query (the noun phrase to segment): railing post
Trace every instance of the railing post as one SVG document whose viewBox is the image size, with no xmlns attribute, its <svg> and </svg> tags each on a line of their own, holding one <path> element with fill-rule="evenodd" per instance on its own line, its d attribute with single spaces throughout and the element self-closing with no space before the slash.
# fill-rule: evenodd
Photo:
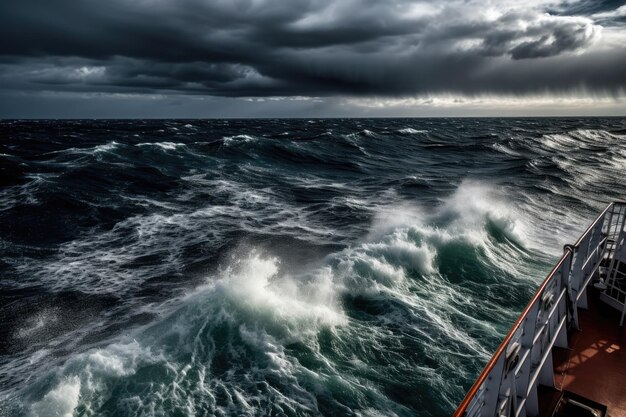
<svg viewBox="0 0 626 417">
<path fill-rule="evenodd" d="M 571 271 L 573 260 L 574 247 L 570 244 L 564 246 L 564 251 L 567 255 L 567 259 L 563 264 L 563 271 L 562 278 L 564 281 L 563 283 L 566 289 L 567 322 L 568 329 L 579 329 L 578 324 L 578 314 L 576 306 L 576 299 L 572 288 Z"/>
</svg>

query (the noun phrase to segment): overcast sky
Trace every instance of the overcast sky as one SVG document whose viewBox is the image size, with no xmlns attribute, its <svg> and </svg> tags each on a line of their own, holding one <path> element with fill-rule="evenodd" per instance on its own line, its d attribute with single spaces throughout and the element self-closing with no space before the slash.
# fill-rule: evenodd
<svg viewBox="0 0 626 417">
<path fill-rule="evenodd" d="M 623 1 L 572 0 L 560 1 L 543 0 L 509 1 L 471 0 L 428 1 L 384 0 L 19 0 L 0 3 L 0 117 L 270 117 L 504 115 L 626 115 L 626 7 Z"/>
</svg>

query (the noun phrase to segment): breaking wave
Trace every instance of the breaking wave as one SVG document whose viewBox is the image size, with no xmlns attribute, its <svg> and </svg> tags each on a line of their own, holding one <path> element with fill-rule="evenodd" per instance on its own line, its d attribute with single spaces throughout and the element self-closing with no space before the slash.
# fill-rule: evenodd
<svg viewBox="0 0 626 417">
<path fill-rule="evenodd" d="M 0 416 L 249 415 L 449 416 L 567 241 L 571 242 L 605 203 L 626 193 L 622 176 L 626 165 L 625 120 L 615 119 L 488 119 L 260 120 L 0 122 L 0 220 Z"/>
<path fill-rule="evenodd" d="M 314 414 L 339 406 L 349 414 L 367 414 L 369 409 L 385 409 L 397 415 L 409 415 L 416 399 L 387 397 L 388 384 L 422 353 L 431 358 L 428 365 L 422 365 L 412 379 L 399 385 L 398 390 L 417 389 L 420 384 L 429 384 L 439 392 L 448 392 L 434 410 L 440 412 L 452 406 L 460 392 L 458 371 L 461 361 L 484 362 L 498 337 L 497 318 L 511 315 L 508 304 L 479 290 L 468 293 L 467 286 L 489 283 L 489 290 L 496 292 L 499 285 L 506 292 L 525 283 L 512 284 L 512 265 L 501 261 L 501 244 L 508 244 L 507 252 L 517 261 L 526 256 L 524 230 L 510 208 L 491 197 L 488 186 L 468 181 L 431 213 L 408 206 L 379 210 L 363 243 L 328 256 L 321 265 L 310 270 L 283 271 L 281 260 L 257 248 L 240 248 L 231 254 L 224 268 L 185 298 L 158 322 L 138 330 L 125 340 L 77 355 L 26 391 L 24 408 L 35 417 L 52 410 L 59 415 L 147 415 L 196 414 L 251 415 L 282 413 L 287 415 Z M 511 299 L 521 305 L 528 291 L 522 290 Z M 461 258 L 465 264 L 466 272 L 450 266 Z M 484 277 L 472 276 L 479 269 Z"/>
<path fill-rule="evenodd" d="M 428 131 L 426 130 L 422 130 L 411 128 L 403 128 L 398 130 L 398 133 L 403 134 L 409 135 L 416 134 L 424 133 L 428 133 Z"/>
</svg>

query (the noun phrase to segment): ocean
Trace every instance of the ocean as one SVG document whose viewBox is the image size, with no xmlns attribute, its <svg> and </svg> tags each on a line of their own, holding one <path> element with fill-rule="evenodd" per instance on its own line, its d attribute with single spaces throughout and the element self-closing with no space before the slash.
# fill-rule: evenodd
<svg viewBox="0 0 626 417">
<path fill-rule="evenodd" d="M 450 416 L 553 264 L 608 202 L 626 198 L 626 118 L 441 118 L 437 119 L 349 119 L 0 121 L 0 416 Z"/>
</svg>

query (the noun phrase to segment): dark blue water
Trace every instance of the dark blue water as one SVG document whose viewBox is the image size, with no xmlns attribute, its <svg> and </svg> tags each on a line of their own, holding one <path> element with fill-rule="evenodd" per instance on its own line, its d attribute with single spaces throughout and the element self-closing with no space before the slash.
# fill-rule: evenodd
<svg viewBox="0 0 626 417">
<path fill-rule="evenodd" d="M 163 416 L 246 415 L 445 416 L 451 413 L 566 244 L 573 241 L 607 202 L 626 197 L 626 119 L 419 119 L 114 121 L 0 121 L 0 416 Z"/>
</svg>

